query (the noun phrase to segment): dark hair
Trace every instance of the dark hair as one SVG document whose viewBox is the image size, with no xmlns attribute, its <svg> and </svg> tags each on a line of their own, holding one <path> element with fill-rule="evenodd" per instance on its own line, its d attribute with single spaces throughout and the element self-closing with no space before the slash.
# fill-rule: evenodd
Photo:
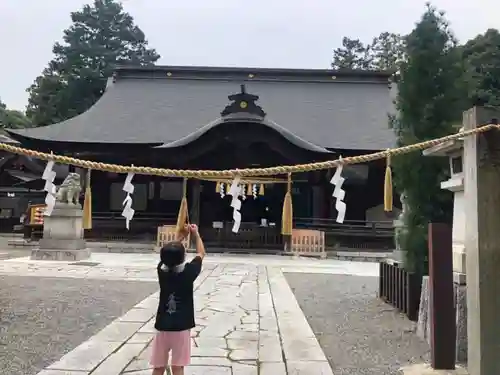
<svg viewBox="0 0 500 375">
<path fill-rule="evenodd" d="M 160 255 L 161 263 L 166 266 L 169 271 L 174 271 L 175 267 L 180 265 L 184 263 L 185 259 L 185 248 L 183 244 L 179 241 L 174 241 L 168 243 L 162 247 L 160 251 Z"/>
</svg>

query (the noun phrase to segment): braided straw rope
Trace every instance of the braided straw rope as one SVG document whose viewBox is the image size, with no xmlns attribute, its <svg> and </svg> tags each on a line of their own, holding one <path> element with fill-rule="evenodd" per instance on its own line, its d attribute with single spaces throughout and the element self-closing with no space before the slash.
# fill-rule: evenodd
<svg viewBox="0 0 500 375">
<path fill-rule="evenodd" d="M 369 154 L 342 158 L 342 160 L 332 160 L 321 162 L 284 166 L 279 166 L 264 168 L 254 168 L 223 170 L 187 170 L 169 169 L 140 166 L 126 166 L 85 160 L 18 147 L 4 143 L 0 143 L 0 150 L 16 154 L 23 155 L 47 161 L 51 160 L 58 163 L 89 169 L 124 174 L 129 173 L 167 177 L 176 177 L 200 179 L 209 179 L 232 178 L 236 176 L 245 177 L 272 176 L 293 173 L 297 173 L 334 168 L 340 164 L 346 165 L 364 163 L 376 160 L 408 153 L 429 148 L 445 142 L 496 129 L 500 129 L 500 125 L 490 124 L 470 130 L 410 145 Z"/>
</svg>

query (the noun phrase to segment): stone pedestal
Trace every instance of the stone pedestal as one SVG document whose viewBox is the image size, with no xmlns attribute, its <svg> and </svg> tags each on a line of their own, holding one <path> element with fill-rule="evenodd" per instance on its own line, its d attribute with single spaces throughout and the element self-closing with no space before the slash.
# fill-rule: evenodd
<svg viewBox="0 0 500 375">
<path fill-rule="evenodd" d="M 422 284 L 420 301 L 418 319 L 416 330 L 416 333 L 418 337 L 425 341 L 430 345 L 430 305 L 429 276 L 424 276 L 422 280 Z"/>
<path fill-rule="evenodd" d="M 33 250 L 30 259 L 37 260 L 77 261 L 90 258 L 91 251 L 87 248 L 86 243 L 83 237 L 83 229 L 82 225 L 83 211 L 79 205 L 57 202 L 55 207 L 51 215 L 44 218 L 44 230 L 43 237 L 39 243 L 39 247 Z"/>
<path fill-rule="evenodd" d="M 463 284 L 454 283 L 454 289 L 456 312 L 456 359 L 457 363 L 467 364 L 467 315 L 466 292 L 466 286 Z M 418 320 L 416 331 L 417 336 L 431 345 L 430 338 L 430 308 L 429 283 L 429 277 L 424 275 L 422 283 L 422 289 L 420 301 L 420 306 Z"/>
<path fill-rule="evenodd" d="M 467 288 L 465 284 L 454 283 L 455 289 L 456 313 L 456 359 L 458 363 L 466 364 L 468 357 L 468 347 L 467 324 Z"/>
<path fill-rule="evenodd" d="M 406 255 L 406 252 L 402 250 L 397 250 L 397 249 L 392 252 L 391 257 L 395 262 L 400 263 L 404 263 Z"/>
</svg>

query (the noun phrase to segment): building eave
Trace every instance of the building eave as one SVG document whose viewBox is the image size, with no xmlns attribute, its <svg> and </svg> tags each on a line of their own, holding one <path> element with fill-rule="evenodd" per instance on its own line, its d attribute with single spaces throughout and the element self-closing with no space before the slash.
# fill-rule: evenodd
<svg viewBox="0 0 500 375">
<path fill-rule="evenodd" d="M 271 120 L 245 114 L 235 114 L 228 116 L 219 118 L 178 140 L 166 143 L 156 148 L 167 149 L 165 148 L 171 149 L 185 146 L 201 137 L 212 129 L 224 123 L 239 123 L 243 122 L 261 124 L 278 133 L 289 142 L 302 149 L 318 153 L 330 154 L 334 153 L 326 148 L 325 148 L 312 143 L 298 136 Z"/>
<path fill-rule="evenodd" d="M 347 81 L 351 82 L 360 81 L 364 83 L 370 82 L 379 83 L 388 83 L 393 71 L 376 71 L 352 69 L 343 69 L 339 70 L 329 69 L 296 69 L 274 68 L 242 67 L 186 66 L 163 66 L 120 66 L 115 69 L 115 78 L 158 78 L 156 79 L 165 78 L 204 79 L 253 80 L 294 81 L 305 82 L 309 81 L 314 82 L 322 81 L 326 82 Z"/>
</svg>

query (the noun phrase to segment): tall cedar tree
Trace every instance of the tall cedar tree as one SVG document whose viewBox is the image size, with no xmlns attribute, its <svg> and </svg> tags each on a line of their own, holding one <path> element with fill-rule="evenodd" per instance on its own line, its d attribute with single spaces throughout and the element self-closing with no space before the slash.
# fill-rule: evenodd
<svg viewBox="0 0 500 375">
<path fill-rule="evenodd" d="M 465 95 L 464 88 L 460 87 L 463 68 L 455 40 L 442 13 L 427 4 L 427 9 L 413 31 L 408 36 L 406 42 L 406 60 L 401 66 L 396 103 L 398 114 L 392 121 L 392 125 L 397 135 L 399 145 L 403 146 L 443 136 L 453 132 L 455 124 L 460 123 L 461 112 Z M 449 173 L 447 161 L 443 158 L 424 157 L 419 151 L 396 157 L 393 163 L 396 189 L 401 193 L 405 193 L 409 211 L 404 219 L 407 232 L 401 237 L 402 249 L 406 251 L 406 268 L 417 273 L 426 272 L 427 244 L 427 228 L 429 222 L 451 222 L 452 208 L 452 193 L 440 189 L 440 183 L 448 177 Z"/>
<path fill-rule="evenodd" d="M 469 100 L 468 107 L 477 106 L 493 106 L 500 107 L 500 34 L 498 30 L 494 29 L 489 29 L 485 33 L 470 40 L 461 48 L 462 55 L 464 59 L 466 70 L 466 80 L 468 84 L 469 95 L 468 96 Z"/>
<path fill-rule="evenodd" d="M 115 0 L 94 0 L 93 5 L 85 5 L 81 10 L 71 13 L 72 25 L 64 31 L 63 44 L 55 43 L 53 50 L 55 57 L 49 62 L 48 66 L 27 91 L 30 95 L 27 110 L 27 114 L 37 126 L 55 123 L 75 116 L 89 109 L 103 94 L 107 81 L 118 64 L 143 65 L 153 65 L 161 56 L 153 49 L 148 48 L 148 43 L 142 30 L 134 24 L 133 18 L 123 10 L 121 3 Z"/>
</svg>

